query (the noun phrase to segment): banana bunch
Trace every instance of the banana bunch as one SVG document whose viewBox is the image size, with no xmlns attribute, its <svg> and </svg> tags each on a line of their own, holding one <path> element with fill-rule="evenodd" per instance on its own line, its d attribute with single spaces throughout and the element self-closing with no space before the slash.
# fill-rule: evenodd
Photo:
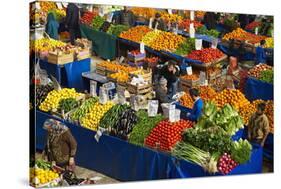
<svg viewBox="0 0 281 189">
<path fill-rule="evenodd" d="M 54 90 L 49 93 L 48 94 L 45 100 L 40 104 L 39 109 L 43 111 L 47 112 L 51 110 L 57 110 L 59 106 L 60 101 L 63 99 L 72 98 L 76 98 L 82 95 L 81 93 L 77 93 L 74 88 L 70 89 L 69 88 L 65 88 L 61 90 Z"/>
<path fill-rule="evenodd" d="M 81 124 L 82 126 L 95 131 L 96 129 L 97 131 L 98 127 L 100 121 L 106 112 L 114 105 L 113 103 L 109 101 L 105 104 L 96 103 L 95 105 L 91 107 L 89 112 L 81 119 Z"/>
</svg>

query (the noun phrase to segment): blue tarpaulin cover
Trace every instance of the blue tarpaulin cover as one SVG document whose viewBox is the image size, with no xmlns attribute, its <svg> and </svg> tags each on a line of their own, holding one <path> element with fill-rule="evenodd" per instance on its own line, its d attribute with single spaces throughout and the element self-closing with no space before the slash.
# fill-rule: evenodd
<svg viewBox="0 0 281 189">
<path fill-rule="evenodd" d="M 248 77 L 246 83 L 244 91 L 245 92 L 245 96 L 251 101 L 258 99 L 267 100 L 273 100 L 273 84 L 272 84 L 258 80 L 254 78 L 250 77 Z"/>
<path fill-rule="evenodd" d="M 82 74 L 84 72 L 90 71 L 90 66 L 91 60 L 92 59 L 88 58 L 87 59 L 76 61 L 62 65 L 53 64 L 43 60 L 40 60 L 40 67 L 45 70 L 47 71 L 48 75 L 50 75 L 54 76 L 61 85 L 70 88 L 74 88 L 78 90 L 78 91 L 82 91 L 86 88 L 83 81 Z"/>
<path fill-rule="evenodd" d="M 114 137 L 102 135 L 98 143 L 94 138 L 95 132 L 79 126 L 63 121 L 70 129 L 78 144 L 76 159 L 77 165 L 100 172 L 110 177 L 123 181 L 130 181 L 149 180 L 173 178 L 185 178 L 194 177 L 211 176 L 199 166 L 184 160 L 179 160 L 165 153 L 155 151 L 144 147 L 140 147 Z M 257 147 L 253 149 L 251 158 L 248 163 L 236 167 L 230 174 L 237 174 L 262 173 L 262 148 Z M 36 148 L 40 150 L 45 146 L 46 132 L 42 127 L 45 120 L 49 118 L 55 118 L 51 115 L 37 110 L 36 115 Z"/>
</svg>

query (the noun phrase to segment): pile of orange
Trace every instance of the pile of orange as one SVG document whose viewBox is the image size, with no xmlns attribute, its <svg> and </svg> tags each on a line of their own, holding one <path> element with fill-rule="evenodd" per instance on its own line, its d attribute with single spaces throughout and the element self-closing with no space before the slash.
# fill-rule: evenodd
<svg viewBox="0 0 281 189">
<path fill-rule="evenodd" d="M 179 45 L 184 42 L 185 38 L 179 35 L 173 34 L 175 33 L 167 32 L 161 32 L 157 37 L 150 45 L 150 47 L 156 50 L 161 50 L 172 51 L 176 50 Z"/>
<path fill-rule="evenodd" d="M 216 103 L 219 108 L 221 108 L 227 103 L 231 105 L 238 111 L 245 106 L 249 105 L 250 103 L 240 91 L 236 89 L 225 89 L 221 92 L 213 99 L 215 103 Z"/>
<path fill-rule="evenodd" d="M 119 37 L 132 41 L 137 42 L 141 42 L 143 37 L 149 32 L 152 31 L 149 27 L 145 26 L 137 26 L 132 28 L 127 31 L 123 31 L 120 35 Z"/>
<path fill-rule="evenodd" d="M 128 66 L 121 65 L 115 62 L 112 62 L 104 61 L 97 65 L 106 69 L 107 70 L 114 72 L 118 72 L 123 71 L 121 72 L 129 73 L 137 70 L 137 68 Z"/>
<path fill-rule="evenodd" d="M 223 40 L 227 40 L 234 39 L 243 41 L 247 41 L 248 43 L 255 44 L 259 43 L 261 40 L 265 40 L 267 38 L 266 36 L 262 36 L 256 35 L 246 31 L 241 28 L 236 28 L 238 29 L 231 31 L 233 32 L 228 33 L 223 36 Z"/>
<path fill-rule="evenodd" d="M 191 108 L 193 107 L 194 102 L 189 93 L 188 92 L 186 93 L 181 97 L 179 101 L 180 101 L 180 104 L 186 107 Z"/>
<path fill-rule="evenodd" d="M 125 72 L 118 72 L 116 73 L 110 74 L 109 77 L 117 80 L 117 82 L 125 83 L 129 81 L 129 74 Z"/>
<path fill-rule="evenodd" d="M 134 8 L 130 9 L 133 13 L 133 14 L 137 16 L 141 16 L 146 18 L 150 18 L 155 16 L 156 12 L 156 10 L 152 8 L 148 8 L 136 7 L 132 7 Z"/>
<path fill-rule="evenodd" d="M 212 87 L 208 86 L 200 86 L 198 87 L 197 87 L 200 93 L 200 96 L 204 102 L 205 101 L 211 100 L 216 97 L 217 93 L 216 92 Z"/>
<path fill-rule="evenodd" d="M 248 104 L 248 105 L 241 108 L 240 109 L 239 114 L 243 119 L 245 125 L 248 125 L 250 117 L 252 116 L 252 114 L 256 112 L 256 105 L 255 107 L 254 103 L 250 103 L 252 104 Z"/>
<path fill-rule="evenodd" d="M 179 15 L 175 14 L 169 14 L 165 12 L 162 12 L 161 15 L 161 17 L 166 23 L 171 22 L 179 23 L 181 22 L 183 18 Z"/>
<path fill-rule="evenodd" d="M 198 74 L 194 74 L 190 75 L 187 74 L 180 77 L 182 78 L 180 79 L 189 80 L 195 81 L 199 79 L 199 75 Z"/>
</svg>

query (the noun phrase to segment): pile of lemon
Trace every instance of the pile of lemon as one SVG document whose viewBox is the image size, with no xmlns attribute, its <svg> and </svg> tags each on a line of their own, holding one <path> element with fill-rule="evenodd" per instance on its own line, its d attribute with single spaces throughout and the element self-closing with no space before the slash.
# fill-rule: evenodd
<svg viewBox="0 0 281 189">
<path fill-rule="evenodd" d="M 70 88 L 64 88 L 60 90 L 54 90 L 49 93 L 48 94 L 45 100 L 40 104 L 39 109 L 43 111 L 47 112 L 51 110 L 57 110 L 58 106 L 59 106 L 59 102 L 63 99 L 72 98 L 76 98 L 84 94 L 80 93 L 78 93 L 74 88 L 68 89 Z"/>
<path fill-rule="evenodd" d="M 100 121 L 104 115 L 114 104 L 114 103 L 110 101 L 104 104 L 97 103 L 92 107 L 91 108 L 89 112 L 81 119 L 81 124 L 82 126 L 95 131 L 99 128 L 98 127 Z"/>
<path fill-rule="evenodd" d="M 58 178 L 59 178 L 59 174 L 51 170 L 46 170 L 38 168 L 30 168 L 30 181 L 32 184 L 37 186 L 40 185 L 48 183 Z"/>
<path fill-rule="evenodd" d="M 35 52 L 41 52 L 41 51 L 43 52 L 52 50 L 54 48 L 58 47 L 62 47 L 66 45 L 66 43 L 64 43 L 64 42 L 52 39 L 42 38 L 43 39 L 38 39 L 34 41 L 33 40 L 31 46 Z"/>
</svg>

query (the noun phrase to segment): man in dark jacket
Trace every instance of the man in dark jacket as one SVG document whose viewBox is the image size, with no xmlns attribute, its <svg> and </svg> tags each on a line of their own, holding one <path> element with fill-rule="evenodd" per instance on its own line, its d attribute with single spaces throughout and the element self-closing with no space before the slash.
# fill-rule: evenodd
<svg viewBox="0 0 281 189">
<path fill-rule="evenodd" d="M 71 44 L 75 45 L 74 44 L 75 39 L 79 38 L 80 36 L 80 29 L 79 24 L 80 14 L 78 6 L 73 3 L 69 3 L 66 10 L 66 26 L 68 29 L 70 34 L 70 38 Z"/>
<path fill-rule="evenodd" d="M 204 25 L 206 26 L 208 30 L 215 29 L 216 29 L 216 23 L 217 17 L 215 13 L 213 12 L 209 12 L 205 13 L 203 20 Z"/>
<path fill-rule="evenodd" d="M 128 9 L 127 7 L 124 7 L 124 10 L 121 11 L 118 19 L 117 23 L 120 24 L 128 26 L 133 27 L 135 23 L 135 18 L 133 13 L 129 10 Z"/>
<path fill-rule="evenodd" d="M 180 74 L 180 69 L 177 65 L 177 62 L 173 60 L 171 60 L 166 63 L 161 70 L 161 71 L 160 75 L 164 77 L 168 82 L 167 84 L 168 90 L 168 95 L 172 100 L 173 95 L 175 95 L 177 91 L 178 87 L 178 83 L 179 79 L 178 78 Z"/>
</svg>

